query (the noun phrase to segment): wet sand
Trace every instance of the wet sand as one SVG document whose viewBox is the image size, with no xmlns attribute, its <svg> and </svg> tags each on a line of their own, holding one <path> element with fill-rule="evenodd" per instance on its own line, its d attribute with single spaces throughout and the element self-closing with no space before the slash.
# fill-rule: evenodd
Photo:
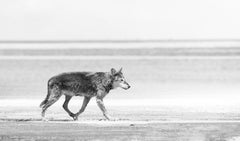
<svg viewBox="0 0 240 141">
<path fill-rule="evenodd" d="M 231 141 L 240 139 L 240 113 L 229 110 L 221 111 L 214 110 L 210 111 L 203 107 L 193 106 L 189 108 L 182 109 L 178 106 L 112 106 L 108 105 L 107 107 L 110 114 L 112 116 L 117 120 L 113 121 L 105 121 L 102 114 L 96 105 L 90 105 L 83 114 L 79 116 L 79 121 L 73 121 L 66 113 L 60 105 L 60 103 L 55 104 L 47 111 L 46 116 L 49 121 L 45 122 L 41 121 L 40 114 L 40 108 L 37 107 L 21 106 L 16 107 L 12 106 L 8 107 L 0 106 L 0 141 L 23 140 L 55 141 L 59 140 L 63 141 L 82 140 L 112 140 L 140 140 L 144 140 L 185 141 Z M 69 108 L 76 113 L 80 106 L 73 105 Z"/>
<path fill-rule="evenodd" d="M 82 140 L 107 140 L 111 141 L 118 140 L 160 140 L 171 141 L 175 140 L 180 141 L 220 141 L 224 140 L 231 141 L 240 139 L 240 123 L 184 123 L 186 124 L 178 123 L 164 123 L 158 124 L 154 123 L 150 124 L 139 124 L 121 125 L 109 126 L 108 124 L 96 125 L 92 124 L 76 123 L 69 123 L 39 122 L 0 122 L 0 140 L 28 140 L 55 141 L 59 140 L 63 141 Z"/>
</svg>

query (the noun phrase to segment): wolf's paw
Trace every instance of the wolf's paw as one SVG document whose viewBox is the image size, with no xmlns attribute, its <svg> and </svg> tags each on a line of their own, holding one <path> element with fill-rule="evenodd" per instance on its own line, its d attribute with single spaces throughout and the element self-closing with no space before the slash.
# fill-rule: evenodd
<svg viewBox="0 0 240 141">
<path fill-rule="evenodd" d="M 78 119 L 78 115 L 75 115 L 72 117 L 74 121 L 77 121 Z"/>
<path fill-rule="evenodd" d="M 73 118 L 75 115 L 76 114 L 70 113 L 69 116 Z"/>
<path fill-rule="evenodd" d="M 73 118 L 74 122 L 76 120 L 78 120 L 78 118 L 77 114 L 70 113 L 69 116 Z"/>
</svg>

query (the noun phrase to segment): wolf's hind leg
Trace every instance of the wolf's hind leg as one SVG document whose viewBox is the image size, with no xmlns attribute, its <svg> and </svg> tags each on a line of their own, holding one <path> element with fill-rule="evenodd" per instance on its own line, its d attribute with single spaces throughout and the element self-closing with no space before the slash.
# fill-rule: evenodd
<svg viewBox="0 0 240 141">
<path fill-rule="evenodd" d="M 64 110 L 70 115 L 68 116 L 74 117 L 74 115 L 68 108 L 68 104 L 72 97 L 72 96 L 65 95 L 65 101 L 63 105 Z"/>
<path fill-rule="evenodd" d="M 60 98 L 62 94 L 61 95 L 61 91 L 57 86 L 55 87 L 51 90 L 51 91 L 50 95 L 47 101 L 43 107 L 42 108 L 42 112 L 41 114 L 42 116 L 43 121 L 45 117 L 45 113 L 48 108 L 52 105 Z"/>
<path fill-rule="evenodd" d="M 78 120 L 78 116 L 83 112 L 84 112 L 85 109 L 91 98 L 89 97 L 87 97 L 85 96 L 83 101 L 81 109 L 80 108 L 79 112 L 77 112 L 73 118 L 74 120 Z"/>
</svg>

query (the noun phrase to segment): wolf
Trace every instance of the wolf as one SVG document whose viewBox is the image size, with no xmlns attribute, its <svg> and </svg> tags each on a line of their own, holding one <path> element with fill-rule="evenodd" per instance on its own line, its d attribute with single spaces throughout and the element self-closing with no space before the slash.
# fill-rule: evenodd
<svg viewBox="0 0 240 141">
<path fill-rule="evenodd" d="M 52 105 L 63 95 L 65 95 L 65 100 L 63 104 L 63 107 L 65 111 L 69 114 L 69 116 L 73 118 L 73 120 L 78 120 L 79 115 L 84 112 L 85 109 L 89 102 L 92 97 L 96 97 L 96 101 L 98 106 L 107 120 L 111 120 L 111 118 L 108 114 L 106 109 L 104 105 L 103 99 L 110 91 L 111 90 L 119 87 L 124 89 L 126 90 L 130 88 L 130 86 L 126 81 L 122 72 L 122 67 L 120 70 L 116 71 L 117 70 L 113 68 L 108 72 L 72 72 L 64 73 L 54 76 L 48 80 L 48 90 L 46 98 L 41 102 L 40 107 L 41 109 L 42 107 L 41 117 L 42 115 L 42 120 L 46 120 L 45 117 L 45 113 L 48 108 Z M 71 112 L 68 108 L 68 104 L 71 99 L 74 96 L 82 96 L 84 97 L 82 105 L 79 111 L 75 114 Z"/>
</svg>

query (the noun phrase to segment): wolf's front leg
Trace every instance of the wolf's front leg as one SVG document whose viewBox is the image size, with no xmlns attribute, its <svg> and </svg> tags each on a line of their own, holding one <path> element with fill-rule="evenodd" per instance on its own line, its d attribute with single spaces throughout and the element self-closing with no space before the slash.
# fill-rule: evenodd
<svg viewBox="0 0 240 141">
<path fill-rule="evenodd" d="M 99 108 L 100 108 L 103 113 L 104 117 L 108 120 L 111 120 L 112 119 L 108 114 L 103 102 L 103 99 L 98 97 L 97 96 L 96 101 L 97 103 Z"/>
</svg>

